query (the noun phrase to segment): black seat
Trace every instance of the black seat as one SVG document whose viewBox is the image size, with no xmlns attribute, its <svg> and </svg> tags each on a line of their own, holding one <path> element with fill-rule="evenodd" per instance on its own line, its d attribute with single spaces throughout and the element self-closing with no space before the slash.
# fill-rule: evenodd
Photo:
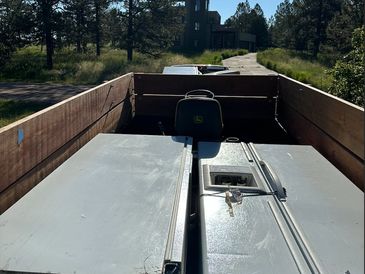
<svg viewBox="0 0 365 274">
<path fill-rule="evenodd" d="M 211 91 L 199 89 L 200 90 L 194 90 L 186 93 L 185 98 L 180 100 L 177 104 L 175 118 L 175 130 L 178 135 L 190 136 L 202 140 L 204 139 L 219 140 L 223 129 L 222 113 L 220 104 L 214 97 L 214 95 Z"/>
</svg>

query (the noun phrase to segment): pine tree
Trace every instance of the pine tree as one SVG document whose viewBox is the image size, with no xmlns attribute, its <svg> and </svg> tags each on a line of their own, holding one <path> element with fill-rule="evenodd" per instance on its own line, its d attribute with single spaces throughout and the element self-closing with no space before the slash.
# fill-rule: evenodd
<svg viewBox="0 0 365 274">
<path fill-rule="evenodd" d="M 34 20 L 31 7 L 23 1 L 19 0 L 1 0 L 0 3 L 0 67 L 9 59 L 17 47 L 21 47 L 32 42 L 32 38 L 31 31 L 34 26 Z"/>
<path fill-rule="evenodd" d="M 341 6 L 341 0 L 293 0 L 292 2 L 286 0 L 279 5 L 275 14 L 273 23 L 270 28 L 273 46 L 276 46 L 311 52 L 312 56 L 316 58 L 321 48 L 327 42 L 327 28 L 330 24 L 331 21 L 340 10 Z"/>
<path fill-rule="evenodd" d="M 28 1 L 36 12 L 36 23 L 38 28 L 41 32 L 42 39 L 45 38 L 46 50 L 46 66 L 50 71 L 53 67 L 54 42 L 54 31 L 58 22 L 57 23 L 56 16 L 56 10 L 61 7 L 59 5 L 61 1 L 59 0 L 28 0 Z"/>
<path fill-rule="evenodd" d="M 166 49 L 172 46 L 177 37 L 182 31 L 181 15 L 181 10 L 177 5 L 179 1 L 173 0 L 147 0 L 143 1 L 133 0 L 124 0 L 123 3 L 124 10 L 123 15 L 127 30 L 124 41 L 126 41 L 125 45 L 127 49 L 128 61 L 132 61 L 133 57 L 133 50 L 137 49 L 139 52 L 151 55 L 156 56 Z"/>
<path fill-rule="evenodd" d="M 270 33 L 272 42 L 272 46 L 286 48 L 293 48 L 294 43 L 293 42 L 293 27 L 292 29 L 294 18 L 293 9 L 292 5 L 289 0 L 285 0 L 285 1 L 279 4 L 278 6 L 272 22 L 270 26 Z"/>
<path fill-rule="evenodd" d="M 96 52 L 96 56 L 100 56 L 101 52 L 101 48 L 103 32 L 103 22 L 106 11 L 111 1 L 109 0 L 93 0 L 93 26 L 94 26 L 93 30 L 95 42 Z"/>
<path fill-rule="evenodd" d="M 264 16 L 264 14 L 259 4 L 256 4 L 252 10 L 249 3 L 247 0 L 238 4 L 235 14 L 228 19 L 225 23 L 227 26 L 237 28 L 241 32 L 251 33 L 256 35 L 256 43 L 257 47 L 266 47 L 268 43 L 268 25 Z"/>
<path fill-rule="evenodd" d="M 75 44 L 77 53 L 86 52 L 86 46 L 89 41 L 89 37 L 91 32 L 91 24 L 92 16 L 91 12 L 92 8 L 92 0 L 64 0 L 64 14 L 66 18 L 67 23 L 66 25 L 68 33 L 68 39 L 70 42 Z"/>
<path fill-rule="evenodd" d="M 326 40 L 327 51 L 331 51 L 336 52 L 339 54 L 345 54 L 351 50 L 351 43 L 352 33 L 354 29 L 361 27 L 364 21 L 364 4 L 363 0 L 344 0 L 342 4 L 341 11 L 337 13 L 329 23 L 327 29 L 326 28 L 327 42 Z"/>
<path fill-rule="evenodd" d="M 248 30 L 248 32 L 256 35 L 256 45 L 258 48 L 267 47 L 268 43 L 268 25 L 264 16 L 264 14 L 259 4 L 256 4 L 254 8 L 251 10 L 250 15 L 250 27 Z"/>
</svg>

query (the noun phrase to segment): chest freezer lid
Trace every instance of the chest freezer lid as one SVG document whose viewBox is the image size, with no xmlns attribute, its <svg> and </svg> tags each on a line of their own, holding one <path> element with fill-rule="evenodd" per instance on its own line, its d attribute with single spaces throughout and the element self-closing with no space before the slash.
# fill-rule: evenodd
<svg viewBox="0 0 365 274">
<path fill-rule="evenodd" d="M 263 176 L 255 164 L 246 144 L 242 143 L 231 143 L 209 142 L 199 142 L 198 145 L 199 170 L 201 184 L 200 182 L 201 193 L 210 192 L 220 190 L 238 189 L 243 192 L 249 192 L 263 194 L 267 194 L 270 190 L 264 182 Z M 247 179 L 247 187 L 243 184 L 236 184 L 230 185 L 219 182 L 222 177 L 236 177 L 240 180 L 244 180 Z"/>
<path fill-rule="evenodd" d="M 309 269 L 304 259 L 276 205 L 274 196 L 270 195 L 250 196 L 244 196 L 241 204 L 233 203 L 231 213 L 223 194 L 207 195 L 201 195 L 201 228 L 203 273 L 225 273 L 229 274 L 242 273 L 309 273 Z"/>
<path fill-rule="evenodd" d="M 227 143 L 199 142 L 198 146 L 200 189 L 200 202 L 203 273 L 252 273 L 256 272 L 265 273 L 309 273 L 309 268 L 297 245 L 276 204 L 274 194 L 266 193 L 269 189 L 264 182 L 264 178 L 245 144 L 241 143 Z M 236 187 L 232 186 L 225 189 L 219 189 L 206 182 L 214 180 L 210 174 L 243 174 L 256 169 L 256 175 L 262 183 L 265 193 L 247 193 L 242 190 L 239 200 L 235 196 L 235 189 L 232 193 L 232 198 L 227 197 L 227 189 Z"/>
<path fill-rule="evenodd" d="M 270 163 L 280 178 L 287 191 L 287 201 L 282 204 L 289 217 L 298 230 L 318 264 L 326 273 L 364 273 L 364 196 L 360 190 L 312 147 L 308 146 L 253 144 L 260 158 Z"/>
<path fill-rule="evenodd" d="M 186 158 L 191 152 L 191 140 L 183 137 L 102 134 L 97 136 L 51 174 L 12 207 L 0 216 L 0 270 L 48 273 L 129 273 L 162 271 L 166 248 L 169 244 L 168 237 L 172 235 L 183 244 L 178 231 L 171 231 L 171 220 L 178 186 L 185 190 L 185 200 L 189 177 L 191 165 Z M 177 250 L 171 245 L 170 256 L 176 256 Z M 184 230 L 183 223 L 178 229 Z M 182 221 L 177 218 L 176 222 Z"/>
</svg>

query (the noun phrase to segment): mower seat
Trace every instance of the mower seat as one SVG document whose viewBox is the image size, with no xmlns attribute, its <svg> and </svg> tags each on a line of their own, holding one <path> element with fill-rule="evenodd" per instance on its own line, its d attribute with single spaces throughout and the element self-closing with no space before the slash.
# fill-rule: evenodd
<svg viewBox="0 0 365 274">
<path fill-rule="evenodd" d="M 211 91 L 199 89 L 188 92 L 183 99 L 179 100 L 176 107 L 175 122 L 175 130 L 178 135 L 190 136 L 200 140 L 219 140 L 223 129 L 223 123 L 221 107 L 219 102 L 214 97 L 214 95 Z"/>
</svg>

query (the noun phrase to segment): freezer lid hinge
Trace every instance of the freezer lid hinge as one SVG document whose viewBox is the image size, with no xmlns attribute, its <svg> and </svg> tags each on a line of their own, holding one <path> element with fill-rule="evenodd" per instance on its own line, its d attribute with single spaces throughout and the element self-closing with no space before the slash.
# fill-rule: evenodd
<svg viewBox="0 0 365 274">
<path fill-rule="evenodd" d="M 271 186 L 274 192 L 279 199 L 279 200 L 284 201 L 286 200 L 287 195 L 286 190 L 282 185 L 280 180 L 278 176 L 274 170 L 266 161 L 262 160 L 260 160 L 259 163 L 262 168 L 263 169 L 265 174 L 268 178 Z"/>
</svg>

